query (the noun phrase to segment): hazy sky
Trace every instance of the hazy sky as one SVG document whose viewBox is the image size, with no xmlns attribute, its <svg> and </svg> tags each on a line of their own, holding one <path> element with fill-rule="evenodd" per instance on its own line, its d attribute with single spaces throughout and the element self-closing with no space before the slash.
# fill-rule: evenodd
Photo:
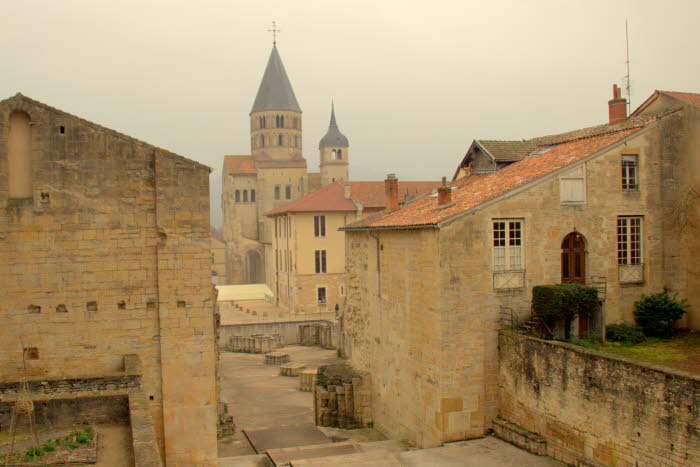
<svg viewBox="0 0 700 467">
<path fill-rule="evenodd" d="M 212 222 L 220 223 L 221 158 L 226 154 L 249 154 L 249 114 L 271 47 L 270 22 L 275 19 L 281 27 L 277 45 L 304 115 L 304 154 L 311 170 L 318 171 L 318 142 L 327 129 L 331 99 L 335 99 L 339 128 L 350 140 L 351 179 L 379 179 L 393 171 L 402 179 L 435 179 L 452 173 L 473 138 L 523 139 L 605 122 L 612 83 L 622 84 L 625 73 L 625 19 L 629 21 L 633 108 L 656 89 L 700 92 L 700 27 L 700 1 L 575 1 L 559 0 L 505 1 L 268 0 L 264 1 L 166 0 L 48 0 L 20 1 L 2 0 L 0 99 L 20 91 L 47 104 L 212 166 Z"/>
</svg>

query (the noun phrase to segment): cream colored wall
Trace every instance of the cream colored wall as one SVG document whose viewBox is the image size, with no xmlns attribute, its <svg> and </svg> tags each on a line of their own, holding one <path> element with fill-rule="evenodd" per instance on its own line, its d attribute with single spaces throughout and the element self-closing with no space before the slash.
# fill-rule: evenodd
<svg viewBox="0 0 700 467">
<path fill-rule="evenodd" d="M 285 160 L 289 160 L 302 157 L 302 115 L 300 112 L 288 111 L 272 111 L 256 112 L 250 115 L 251 131 L 251 155 L 256 156 L 264 153 L 272 159 L 281 161 Z M 276 128 L 276 115 L 284 116 L 284 128 Z M 266 125 L 264 128 L 259 125 L 259 118 L 263 116 L 266 118 Z M 283 135 L 283 146 L 278 146 L 278 135 Z M 263 147 L 260 143 L 260 136 L 265 137 L 265 143 Z M 298 128 L 294 128 L 293 122 L 296 117 L 298 124 Z"/>
<path fill-rule="evenodd" d="M 271 230 L 273 234 L 271 267 L 273 272 L 272 289 L 278 291 L 279 303 L 294 312 L 303 313 L 332 310 L 336 303 L 343 307 L 345 292 L 344 276 L 345 270 L 345 244 L 344 233 L 337 230 L 355 217 L 354 213 L 321 212 L 315 213 L 291 213 L 273 218 Z M 314 217 L 318 215 L 326 215 L 326 237 L 314 237 Z M 326 273 L 315 273 L 315 250 L 326 250 Z M 327 301 L 325 305 L 317 303 L 317 287 L 325 287 Z M 279 236 L 275 237 L 274 219 L 277 219 Z M 291 268 L 287 267 L 285 259 L 291 255 Z M 282 261 L 277 265 L 274 260 L 281 254 Z M 285 236 L 284 223 L 288 224 Z"/>
<path fill-rule="evenodd" d="M 320 149 L 320 166 L 321 182 L 322 186 L 340 179 L 347 180 L 349 179 L 349 175 L 348 171 L 349 165 L 349 148 L 345 147 L 325 147 Z M 332 158 L 332 150 L 342 150 L 342 159 L 338 160 Z"/>
<path fill-rule="evenodd" d="M 319 213 L 294 213 L 294 245 L 296 256 L 297 274 L 315 274 L 315 250 L 326 250 L 327 264 L 327 273 L 345 273 L 345 247 L 344 232 L 337 230 L 346 224 L 346 219 L 350 218 L 354 219 L 354 213 L 317 212 Z M 315 215 L 326 215 L 326 237 L 314 237 L 314 219 Z"/>
</svg>

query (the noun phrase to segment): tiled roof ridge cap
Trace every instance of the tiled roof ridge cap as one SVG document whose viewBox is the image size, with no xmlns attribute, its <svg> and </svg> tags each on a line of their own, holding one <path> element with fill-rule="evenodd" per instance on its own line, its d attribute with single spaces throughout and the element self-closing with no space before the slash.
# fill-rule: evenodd
<svg viewBox="0 0 700 467">
<path fill-rule="evenodd" d="M 682 109 L 680 107 L 671 109 L 651 115 L 639 116 L 633 117 L 631 123 L 626 123 L 620 126 L 608 126 L 604 124 L 563 133 L 538 137 L 533 138 L 525 141 L 536 143 L 537 147 L 562 144 L 598 137 L 615 133 L 643 127 Z M 569 138 L 557 139 L 557 135 L 563 135 L 601 126 L 601 131 Z"/>
<path fill-rule="evenodd" d="M 25 100 L 31 104 L 46 109 L 46 110 L 78 120 L 103 131 L 109 132 L 115 136 L 148 148 L 160 151 L 164 155 L 168 156 L 175 159 L 194 164 L 198 166 L 206 168 L 211 172 L 214 170 L 211 167 L 160 147 L 154 145 L 101 125 L 88 120 L 31 98 L 19 92 L 13 96 L 0 102 L 4 102 L 16 98 Z"/>
</svg>

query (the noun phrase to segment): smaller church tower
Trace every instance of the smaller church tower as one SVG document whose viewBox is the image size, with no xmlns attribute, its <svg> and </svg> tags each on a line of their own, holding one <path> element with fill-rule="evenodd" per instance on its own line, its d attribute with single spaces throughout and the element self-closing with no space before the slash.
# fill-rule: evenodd
<svg viewBox="0 0 700 467">
<path fill-rule="evenodd" d="M 327 133 L 321 140 L 319 144 L 320 156 L 320 166 L 321 184 L 324 185 L 340 179 L 348 180 L 348 170 L 349 162 L 348 153 L 349 143 L 347 137 L 342 134 L 337 125 L 334 110 L 334 105 L 332 104 L 331 114 L 329 127 Z"/>
</svg>

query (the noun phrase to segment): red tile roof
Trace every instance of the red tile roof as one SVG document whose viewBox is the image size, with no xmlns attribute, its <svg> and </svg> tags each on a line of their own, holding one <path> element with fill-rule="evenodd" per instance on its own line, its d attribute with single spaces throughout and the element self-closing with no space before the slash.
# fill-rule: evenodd
<svg viewBox="0 0 700 467">
<path fill-rule="evenodd" d="M 602 126 L 531 140 L 538 142 L 538 147 L 521 161 L 515 162 L 495 172 L 483 174 L 473 174 L 454 181 L 450 184 L 453 188 L 451 203 L 439 208 L 436 196 L 426 196 L 395 211 L 379 213 L 346 226 L 343 230 L 365 229 L 430 227 L 525 185 L 568 165 L 601 151 L 663 116 L 657 115 L 628 120 L 625 124 L 612 126 Z"/>
<path fill-rule="evenodd" d="M 351 195 L 354 200 L 362 204 L 364 208 L 384 208 L 386 204 L 385 186 L 383 181 L 351 181 Z M 403 203 L 408 199 L 427 193 L 440 186 L 440 182 L 412 181 L 398 181 L 399 197 L 399 202 Z"/>
<path fill-rule="evenodd" d="M 256 174 L 257 172 L 252 156 L 242 156 L 228 155 L 224 157 L 224 171 L 228 174 Z"/>
<path fill-rule="evenodd" d="M 356 204 L 351 200 L 344 198 L 344 188 L 341 181 L 337 181 L 326 185 L 297 200 L 291 202 L 265 213 L 268 216 L 280 215 L 289 212 L 347 211 L 356 211 Z"/>
<path fill-rule="evenodd" d="M 669 91 L 658 91 L 660 92 L 681 100 L 688 103 L 696 106 L 700 106 L 700 94 L 696 93 L 673 92 Z"/>
<path fill-rule="evenodd" d="M 326 185 L 302 198 L 279 207 L 266 213 L 269 217 L 289 212 L 355 211 L 357 208 L 356 203 L 362 204 L 364 209 L 384 209 L 386 205 L 384 181 L 355 181 L 347 182 L 339 180 Z M 400 202 L 428 193 L 439 186 L 440 182 L 399 182 L 399 198 Z M 350 199 L 345 199 L 345 184 L 350 184 Z"/>
</svg>

